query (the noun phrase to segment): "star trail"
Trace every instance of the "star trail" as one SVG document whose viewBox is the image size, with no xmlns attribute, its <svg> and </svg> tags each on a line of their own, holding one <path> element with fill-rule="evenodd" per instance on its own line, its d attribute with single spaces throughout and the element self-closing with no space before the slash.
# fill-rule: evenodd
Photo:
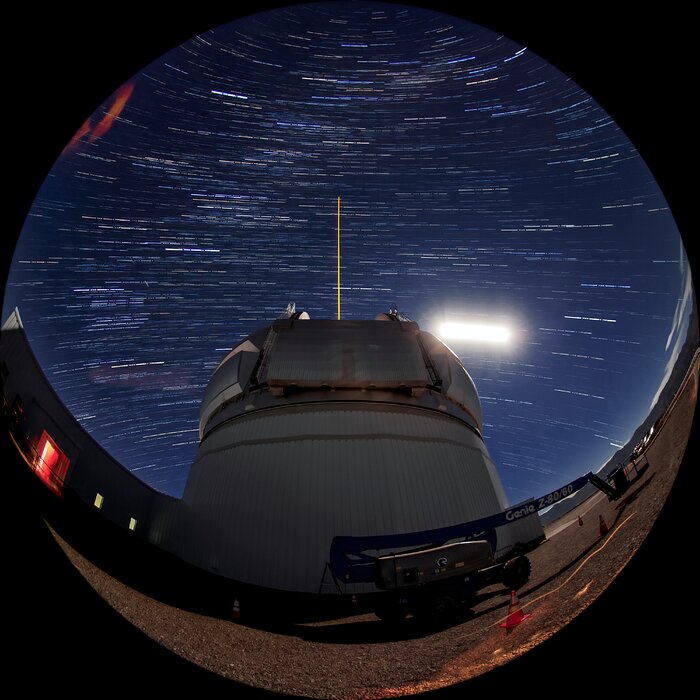
<svg viewBox="0 0 700 700">
<path fill-rule="evenodd" d="M 588 94 L 526 47 L 466 21 L 416 7 L 360 2 L 335 2 L 274 9 L 201 33 L 143 69 L 104 102 L 68 143 L 37 195 L 18 241 L 5 294 L 3 319 L 18 305 L 31 345 L 56 391 L 83 426 L 126 467 L 157 489 L 180 496 L 196 451 L 199 404 L 209 377 L 224 355 L 246 335 L 277 317 L 291 300 L 314 318 L 336 317 L 336 199 L 342 196 L 342 316 L 349 319 L 368 319 L 394 305 L 436 335 L 444 322 L 504 326 L 513 332 L 507 348 L 447 340 L 473 376 L 483 404 L 486 442 L 512 502 L 544 492 L 606 462 L 646 416 L 685 335 L 692 294 L 689 268 L 679 233 L 659 187 L 626 135 Z"/>
</svg>

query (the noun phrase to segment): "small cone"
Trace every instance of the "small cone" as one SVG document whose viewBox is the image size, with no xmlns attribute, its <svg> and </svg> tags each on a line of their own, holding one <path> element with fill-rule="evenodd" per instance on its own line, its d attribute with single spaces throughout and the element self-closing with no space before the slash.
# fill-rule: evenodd
<svg viewBox="0 0 700 700">
<path fill-rule="evenodd" d="M 235 598 L 233 605 L 232 612 L 232 618 L 235 622 L 240 620 L 241 611 L 240 613 L 240 604 L 238 598 Z"/>
<path fill-rule="evenodd" d="M 602 538 L 608 533 L 609 529 L 601 513 L 599 516 L 599 523 L 600 537 Z"/>
<path fill-rule="evenodd" d="M 579 514 L 578 518 L 578 522 L 579 526 L 583 526 L 583 521 L 581 516 Z"/>
<path fill-rule="evenodd" d="M 505 628 L 507 632 L 509 632 L 520 624 L 524 620 L 532 615 L 523 613 L 519 603 L 516 591 L 511 591 L 511 599 L 510 601 L 508 615 L 505 621 L 499 625 L 501 628 Z"/>
</svg>

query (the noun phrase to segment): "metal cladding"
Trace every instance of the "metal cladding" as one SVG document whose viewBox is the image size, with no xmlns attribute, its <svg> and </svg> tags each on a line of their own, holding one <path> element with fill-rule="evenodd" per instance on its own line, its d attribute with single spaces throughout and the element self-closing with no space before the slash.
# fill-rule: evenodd
<svg viewBox="0 0 700 700">
<path fill-rule="evenodd" d="M 231 400 L 242 394 L 243 388 L 249 383 L 252 373 L 256 366 L 265 336 L 264 329 L 255 333 L 237 346 L 221 361 L 206 389 L 200 410 L 200 423 L 199 432 L 201 441 L 203 435 L 203 429 L 211 415 Z"/>
<path fill-rule="evenodd" d="M 231 351 L 216 370 L 205 393 L 200 416 L 201 443 L 184 492 L 187 520 L 183 528 L 183 559 L 241 582 L 290 591 L 318 592 L 332 540 L 336 535 L 392 534 L 449 526 L 502 511 L 507 503 L 498 475 L 481 437 L 482 415 L 476 387 L 460 361 L 444 344 L 412 322 L 302 320 L 291 317 L 257 331 Z M 373 584 L 346 585 L 348 593 L 376 590 Z"/>
</svg>

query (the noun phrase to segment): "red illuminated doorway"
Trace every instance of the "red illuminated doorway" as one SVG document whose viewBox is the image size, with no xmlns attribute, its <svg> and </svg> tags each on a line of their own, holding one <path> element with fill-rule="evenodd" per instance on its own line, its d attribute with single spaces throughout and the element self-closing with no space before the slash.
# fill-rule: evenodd
<svg viewBox="0 0 700 700">
<path fill-rule="evenodd" d="M 51 436 L 44 430 L 37 445 L 35 462 L 34 466 L 35 472 L 44 483 L 53 491 L 58 495 L 62 497 L 65 478 L 69 465 L 69 459 L 58 446 Z"/>
</svg>

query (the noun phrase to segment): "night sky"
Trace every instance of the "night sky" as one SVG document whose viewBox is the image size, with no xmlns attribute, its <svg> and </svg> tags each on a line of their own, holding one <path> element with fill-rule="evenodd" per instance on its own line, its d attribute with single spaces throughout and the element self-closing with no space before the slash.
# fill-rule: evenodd
<svg viewBox="0 0 700 700">
<path fill-rule="evenodd" d="M 335 317 L 335 198 L 343 199 L 342 317 L 366 320 L 394 304 L 424 329 L 435 332 L 443 319 L 503 322 L 515 330 L 514 345 L 502 351 L 450 342 L 474 378 L 483 406 L 486 442 L 511 502 L 542 493 L 604 463 L 644 420 L 685 336 L 692 289 L 689 270 L 677 228 L 659 187 L 625 134 L 585 91 L 526 47 L 464 20 L 417 8 L 367 3 L 328 3 L 273 10 L 203 32 L 128 79 L 83 124 L 54 165 L 30 211 L 15 252 L 3 306 L 3 319 L 18 305 L 33 349 L 57 392 L 87 430 L 124 465 L 153 487 L 179 496 L 196 450 L 199 402 L 212 371 L 230 348 L 254 329 L 275 319 L 291 300 L 315 318 Z"/>
</svg>

